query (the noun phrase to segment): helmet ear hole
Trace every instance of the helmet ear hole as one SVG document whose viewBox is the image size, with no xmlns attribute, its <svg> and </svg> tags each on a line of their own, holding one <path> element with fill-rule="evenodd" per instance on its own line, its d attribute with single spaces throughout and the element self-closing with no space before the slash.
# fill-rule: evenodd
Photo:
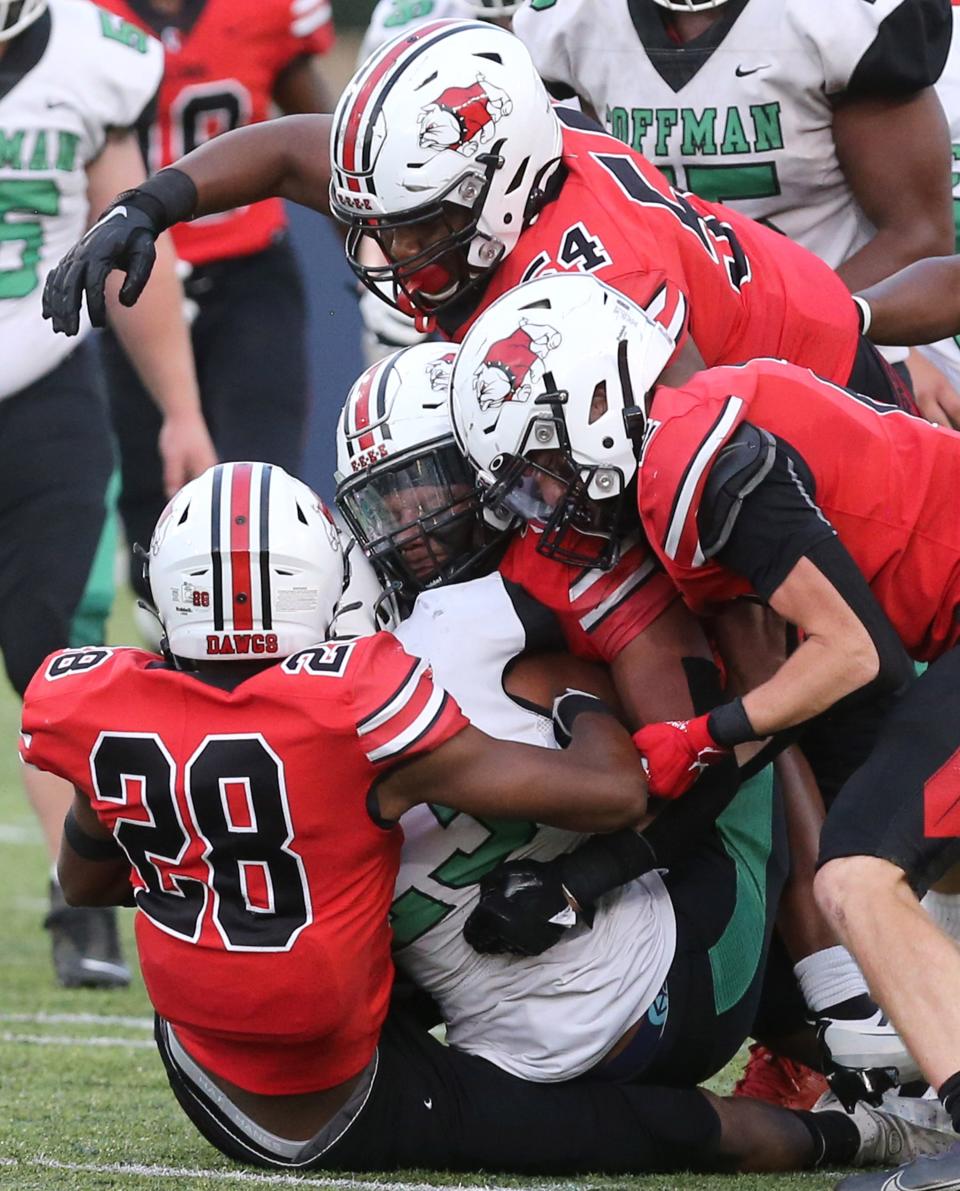
<svg viewBox="0 0 960 1191">
<path fill-rule="evenodd" d="M 607 397 L 606 381 L 602 380 L 596 386 L 592 397 L 590 409 L 588 417 L 588 424 L 592 425 L 608 412 L 609 405 Z"/>
<path fill-rule="evenodd" d="M 519 188 L 522 182 L 531 158 L 528 156 L 523 159 L 506 189 L 505 194 L 509 195 Z"/>
</svg>

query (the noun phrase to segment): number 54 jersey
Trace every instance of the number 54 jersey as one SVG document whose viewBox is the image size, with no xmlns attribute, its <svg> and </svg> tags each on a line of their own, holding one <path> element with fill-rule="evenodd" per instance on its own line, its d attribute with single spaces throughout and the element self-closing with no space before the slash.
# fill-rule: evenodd
<svg viewBox="0 0 960 1191">
<path fill-rule="evenodd" d="M 475 318 L 498 297 L 520 283 L 553 272 L 588 272 L 644 307 L 680 343 L 688 330 L 708 367 L 764 356 L 788 359 L 842 384 L 849 379 L 859 342 L 858 319 L 847 288 L 830 268 L 800 245 L 722 205 L 676 192 L 646 158 L 599 130 L 592 120 L 568 108 L 557 108 L 563 128 L 563 181 L 535 219 L 521 234 L 512 252 L 496 267 L 476 309 L 456 328 L 441 315 L 442 330 L 460 341 Z"/>
<path fill-rule="evenodd" d="M 133 127 L 159 87 L 163 64 L 161 45 L 124 21 L 83 0 L 52 0 L 47 11 L 8 45 L 0 65 L 0 346 L 0 398 L 13 394 L 49 372 L 76 347 L 76 340 L 55 334 L 41 315 L 41 296 L 45 276 L 83 234 L 89 220 L 87 167 L 104 148 L 109 130 Z M 90 330 L 84 318 L 82 332 Z"/>
<path fill-rule="evenodd" d="M 374 822 L 366 804 L 371 785 L 389 767 L 442 745 L 468 722 L 425 663 L 409 656 L 389 633 L 364 639 L 316 645 L 224 690 L 138 649 L 91 648 L 53 653 L 36 673 L 25 696 L 21 750 L 23 761 L 67 779 L 84 795 L 131 860 L 139 959 L 150 999 L 195 1059 L 242 1088 L 269 1094 L 306 1092 L 334 1085 L 359 1072 L 370 1061 L 386 1011 L 392 979 L 387 915 L 396 878 L 401 831 Z"/>
</svg>

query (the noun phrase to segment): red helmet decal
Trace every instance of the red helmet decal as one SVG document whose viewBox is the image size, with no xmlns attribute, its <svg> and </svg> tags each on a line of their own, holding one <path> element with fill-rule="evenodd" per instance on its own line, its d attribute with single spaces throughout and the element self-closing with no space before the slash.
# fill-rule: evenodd
<svg viewBox="0 0 960 1191">
<path fill-rule="evenodd" d="M 509 336 L 492 343 L 473 377 L 474 392 L 482 410 L 495 409 L 507 401 L 529 401 L 534 386 L 542 377 L 545 369 L 544 360 L 561 342 L 561 335 L 552 327 L 523 320 L 518 328 Z"/>
<path fill-rule="evenodd" d="M 419 145 L 424 149 L 457 151 L 467 156 L 473 156 L 479 148 L 492 140 L 497 122 L 512 111 L 513 103 L 507 93 L 487 83 L 482 75 L 478 75 L 475 83 L 461 87 L 452 85 L 419 111 L 418 122 Z"/>
</svg>

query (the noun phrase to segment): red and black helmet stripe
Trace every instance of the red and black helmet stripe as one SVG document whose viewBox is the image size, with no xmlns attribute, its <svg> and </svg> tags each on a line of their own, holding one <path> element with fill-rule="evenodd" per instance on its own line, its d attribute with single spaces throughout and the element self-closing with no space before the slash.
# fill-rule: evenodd
<svg viewBox="0 0 960 1191">
<path fill-rule="evenodd" d="M 220 632 L 225 631 L 228 614 L 225 604 L 225 590 L 229 586 L 232 630 L 253 630 L 256 610 L 252 556 L 258 555 L 257 576 L 260 588 L 260 619 L 264 629 L 272 628 L 269 539 L 269 506 L 271 466 L 243 462 L 217 465 L 212 480 L 211 521 L 212 594 L 214 630 Z M 222 524 L 225 512 L 229 516 L 228 529 Z M 259 494 L 254 494 L 259 480 Z"/>
<path fill-rule="evenodd" d="M 351 402 L 349 413 L 346 440 L 348 452 L 351 459 L 361 452 L 372 449 L 376 445 L 378 433 L 383 440 L 389 440 L 393 437 L 386 417 L 387 407 L 387 387 L 391 376 L 395 370 L 395 358 L 389 358 L 379 367 L 369 369 L 360 380 L 356 398 Z"/>
<path fill-rule="evenodd" d="M 369 193 L 376 193 L 370 173 L 372 166 L 372 142 L 377 119 L 385 100 L 407 66 L 431 46 L 464 28 L 462 23 L 446 20 L 427 23 L 387 48 L 380 59 L 372 64 L 368 74 L 359 84 L 356 95 L 344 107 L 334 134 L 334 146 L 341 146 L 340 165 L 349 190 L 360 191 L 361 175 Z M 389 72 L 400 66 L 391 77 Z"/>
<path fill-rule="evenodd" d="M 224 630 L 223 591 L 223 570 L 221 552 L 220 519 L 224 465 L 218 465 L 214 470 L 212 481 L 211 520 L 211 544 L 214 629 L 219 632 Z"/>
<path fill-rule="evenodd" d="M 249 630 L 253 628 L 252 580 L 250 561 L 250 503 L 252 463 L 237 463 L 233 466 L 230 494 L 230 557 L 232 588 L 233 625 L 235 630 Z"/>
<path fill-rule="evenodd" d="M 266 465 L 261 468 L 259 507 L 259 521 L 260 541 L 259 564 L 261 591 L 261 614 L 262 628 L 266 631 L 272 629 L 272 602 L 270 572 L 269 505 L 272 466 Z"/>
</svg>

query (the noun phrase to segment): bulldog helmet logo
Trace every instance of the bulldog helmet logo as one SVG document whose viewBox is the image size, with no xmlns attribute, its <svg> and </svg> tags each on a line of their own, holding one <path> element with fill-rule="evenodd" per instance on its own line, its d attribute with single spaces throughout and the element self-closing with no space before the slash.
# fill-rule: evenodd
<svg viewBox="0 0 960 1191">
<path fill-rule="evenodd" d="M 493 139 L 497 122 L 512 112 L 513 102 L 505 92 L 487 83 L 482 75 L 478 75 L 475 83 L 464 87 L 449 86 L 433 101 L 421 109 L 418 118 L 418 139 L 421 148 L 434 151 L 451 150 L 473 157 L 479 149 Z"/>
<path fill-rule="evenodd" d="M 451 375 L 456 356 L 456 352 L 448 352 L 438 359 L 429 363 L 427 367 L 427 374 L 431 392 L 446 392 L 449 387 Z"/>
<path fill-rule="evenodd" d="M 552 327 L 521 320 L 519 327 L 509 336 L 492 343 L 473 378 L 474 393 L 482 411 L 498 408 L 506 401 L 526 402 L 530 400 L 534 388 L 542 379 L 545 369 L 544 359 L 561 343 L 561 335 Z"/>
</svg>

